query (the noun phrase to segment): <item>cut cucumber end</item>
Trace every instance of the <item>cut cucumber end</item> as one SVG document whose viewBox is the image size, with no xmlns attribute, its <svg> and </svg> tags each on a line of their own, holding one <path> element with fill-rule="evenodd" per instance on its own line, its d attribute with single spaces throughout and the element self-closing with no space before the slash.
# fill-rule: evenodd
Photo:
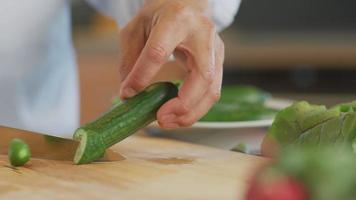
<svg viewBox="0 0 356 200">
<path fill-rule="evenodd" d="M 8 153 L 8 157 L 11 164 L 11 165 L 16 167 L 21 166 L 28 162 L 31 156 L 31 152 L 28 145 L 27 146 L 26 142 L 20 139 L 19 139 L 16 138 L 11 141 Z"/>
<path fill-rule="evenodd" d="M 79 146 L 77 148 L 74 158 L 74 163 L 77 164 L 82 164 L 81 162 L 84 154 L 87 142 L 87 135 L 86 131 L 82 129 L 78 129 L 75 133 L 74 135 L 74 139 L 80 141 Z"/>
<path fill-rule="evenodd" d="M 89 132 L 82 128 L 80 128 L 75 132 L 74 137 L 75 140 L 80 141 L 75 154 L 73 162 L 77 165 L 90 163 L 91 162 L 97 160 L 102 157 L 105 152 L 105 148 L 103 146 L 96 142 L 96 141 L 101 140 L 95 136 L 99 136 L 97 134 L 89 131 Z"/>
</svg>

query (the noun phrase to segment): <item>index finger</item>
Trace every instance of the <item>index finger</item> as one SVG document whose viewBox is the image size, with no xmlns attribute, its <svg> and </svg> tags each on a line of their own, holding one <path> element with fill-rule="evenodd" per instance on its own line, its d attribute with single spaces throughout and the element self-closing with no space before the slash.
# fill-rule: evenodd
<svg viewBox="0 0 356 200">
<path fill-rule="evenodd" d="M 185 37 L 185 33 L 184 29 L 175 27 L 172 23 L 164 22 L 156 24 L 153 28 L 145 45 L 141 53 L 132 69 L 123 83 L 122 82 L 120 93 L 121 98 L 128 98 L 133 96 L 144 89 L 158 72 L 163 64 L 166 62 L 175 49 Z"/>
</svg>

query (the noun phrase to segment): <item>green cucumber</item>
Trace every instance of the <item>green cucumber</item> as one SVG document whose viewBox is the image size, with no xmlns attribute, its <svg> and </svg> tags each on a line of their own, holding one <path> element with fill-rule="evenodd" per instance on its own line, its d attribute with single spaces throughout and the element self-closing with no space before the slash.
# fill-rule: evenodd
<svg viewBox="0 0 356 200">
<path fill-rule="evenodd" d="M 156 113 L 163 104 L 172 98 L 177 97 L 178 90 L 176 86 L 169 82 L 161 82 L 153 84 L 137 95 L 114 107 L 109 111 L 94 121 L 83 126 L 76 130 L 74 134 L 74 139 L 80 141 L 80 143 L 75 154 L 74 161 L 75 164 L 82 164 L 89 163 L 98 159 L 102 156 L 107 148 L 121 141 L 152 122 L 156 119 Z"/>
<path fill-rule="evenodd" d="M 11 165 L 16 167 L 18 166 L 22 166 L 30 160 L 31 154 L 29 147 L 23 140 L 19 139 L 15 138 L 17 139 L 13 139 L 10 143 L 8 154 L 9 162 L 10 160 Z"/>
</svg>

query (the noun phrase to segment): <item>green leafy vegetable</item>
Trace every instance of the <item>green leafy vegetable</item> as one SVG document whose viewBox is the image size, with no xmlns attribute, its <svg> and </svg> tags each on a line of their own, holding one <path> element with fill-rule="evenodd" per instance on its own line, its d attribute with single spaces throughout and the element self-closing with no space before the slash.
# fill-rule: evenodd
<svg viewBox="0 0 356 200">
<path fill-rule="evenodd" d="M 220 102 L 225 103 L 250 104 L 257 105 L 263 105 L 267 99 L 271 96 L 269 93 L 258 88 L 253 86 L 236 85 L 234 86 L 223 86 L 222 90 L 221 91 L 221 95 Z"/>
<path fill-rule="evenodd" d="M 280 111 L 277 115 L 272 125 L 269 130 L 263 146 L 262 153 L 265 155 L 279 155 L 277 161 L 265 171 L 271 171 L 278 172 L 277 174 L 295 179 L 302 183 L 308 190 L 310 200 L 332 200 L 336 199 L 351 200 L 355 199 L 356 193 L 354 187 L 356 184 L 356 173 L 353 172 L 356 167 L 356 125 L 356 113 L 355 108 L 356 102 L 340 104 L 328 109 L 324 106 L 316 105 L 311 105 L 304 100 Z M 273 153 L 275 146 L 279 147 L 279 154 Z M 270 147 L 270 152 L 267 151 Z"/>
<path fill-rule="evenodd" d="M 217 121 L 245 121 L 256 120 L 269 119 L 273 119 L 273 118 L 277 112 L 277 110 L 271 108 L 267 108 L 263 106 L 247 104 L 220 103 L 217 103 L 216 105 L 212 107 L 210 111 L 202 118 L 201 117 L 200 121 L 208 121 L 212 122 Z"/>
<path fill-rule="evenodd" d="M 227 121 L 246 121 L 266 119 L 272 119 L 275 115 L 277 111 L 273 109 L 265 107 L 265 101 L 270 98 L 270 94 L 264 91 L 252 86 L 223 86 L 220 99 L 200 121 L 216 122 Z"/>
<path fill-rule="evenodd" d="M 354 102 L 348 103 L 339 104 L 332 108 L 333 109 L 339 110 L 341 112 L 356 112 L 356 101 L 352 101 Z"/>
<path fill-rule="evenodd" d="M 356 155 L 346 149 L 339 151 L 335 151 L 335 149 L 330 147 L 324 146 L 317 148 L 310 146 L 303 148 L 299 148 L 295 146 L 284 149 L 278 160 L 268 169 L 277 172 L 286 176 L 293 177 L 305 185 L 310 195 L 310 200 L 334 200 L 338 199 L 347 200 L 351 200 L 355 199 L 356 193 L 354 187 L 356 184 L 356 173 L 353 172 L 356 167 Z"/>
<path fill-rule="evenodd" d="M 352 104 L 342 104 L 331 109 L 327 109 L 325 106 L 315 105 L 311 105 L 304 101 L 293 104 L 292 106 L 291 106 L 282 110 L 277 114 L 273 123 L 268 132 L 268 137 L 275 139 L 282 146 L 290 144 L 313 145 L 324 145 L 322 144 L 332 145 L 339 147 L 343 146 L 344 144 L 350 147 L 356 135 L 353 133 L 356 129 L 356 112 L 352 109 Z M 348 109 L 344 108 L 348 107 Z"/>
</svg>

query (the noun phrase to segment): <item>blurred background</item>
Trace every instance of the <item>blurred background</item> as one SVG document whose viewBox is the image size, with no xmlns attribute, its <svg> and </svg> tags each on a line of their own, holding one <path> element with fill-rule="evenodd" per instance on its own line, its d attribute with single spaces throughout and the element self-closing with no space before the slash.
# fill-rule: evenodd
<svg viewBox="0 0 356 200">
<path fill-rule="evenodd" d="M 226 56 L 224 78 L 224 84 L 252 84 L 271 92 L 274 96 L 292 99 L 302 99 L 317 103 L 330 105 L 340 102 L 356 100 L 356 0 L 243 0 L 239 11 L 233 24 L 221 33 L 226 45 Z M 82 86 L 82 105 L 92 109 L 82 109 L 83 121 L 90 120 L 103 111 L 111 104 L 109 100 L 118 93 L 118 80 L 117 61 L 119 52 L 117 39 L 118 33 L 116 23 L 110 19 L 98 13 L 83 1 L 74 1 L 72 5 L 73 38 L 76 47 Z M 96 90 L 97 97 L 91 95 L 93 90 Z"/>
</svg>

